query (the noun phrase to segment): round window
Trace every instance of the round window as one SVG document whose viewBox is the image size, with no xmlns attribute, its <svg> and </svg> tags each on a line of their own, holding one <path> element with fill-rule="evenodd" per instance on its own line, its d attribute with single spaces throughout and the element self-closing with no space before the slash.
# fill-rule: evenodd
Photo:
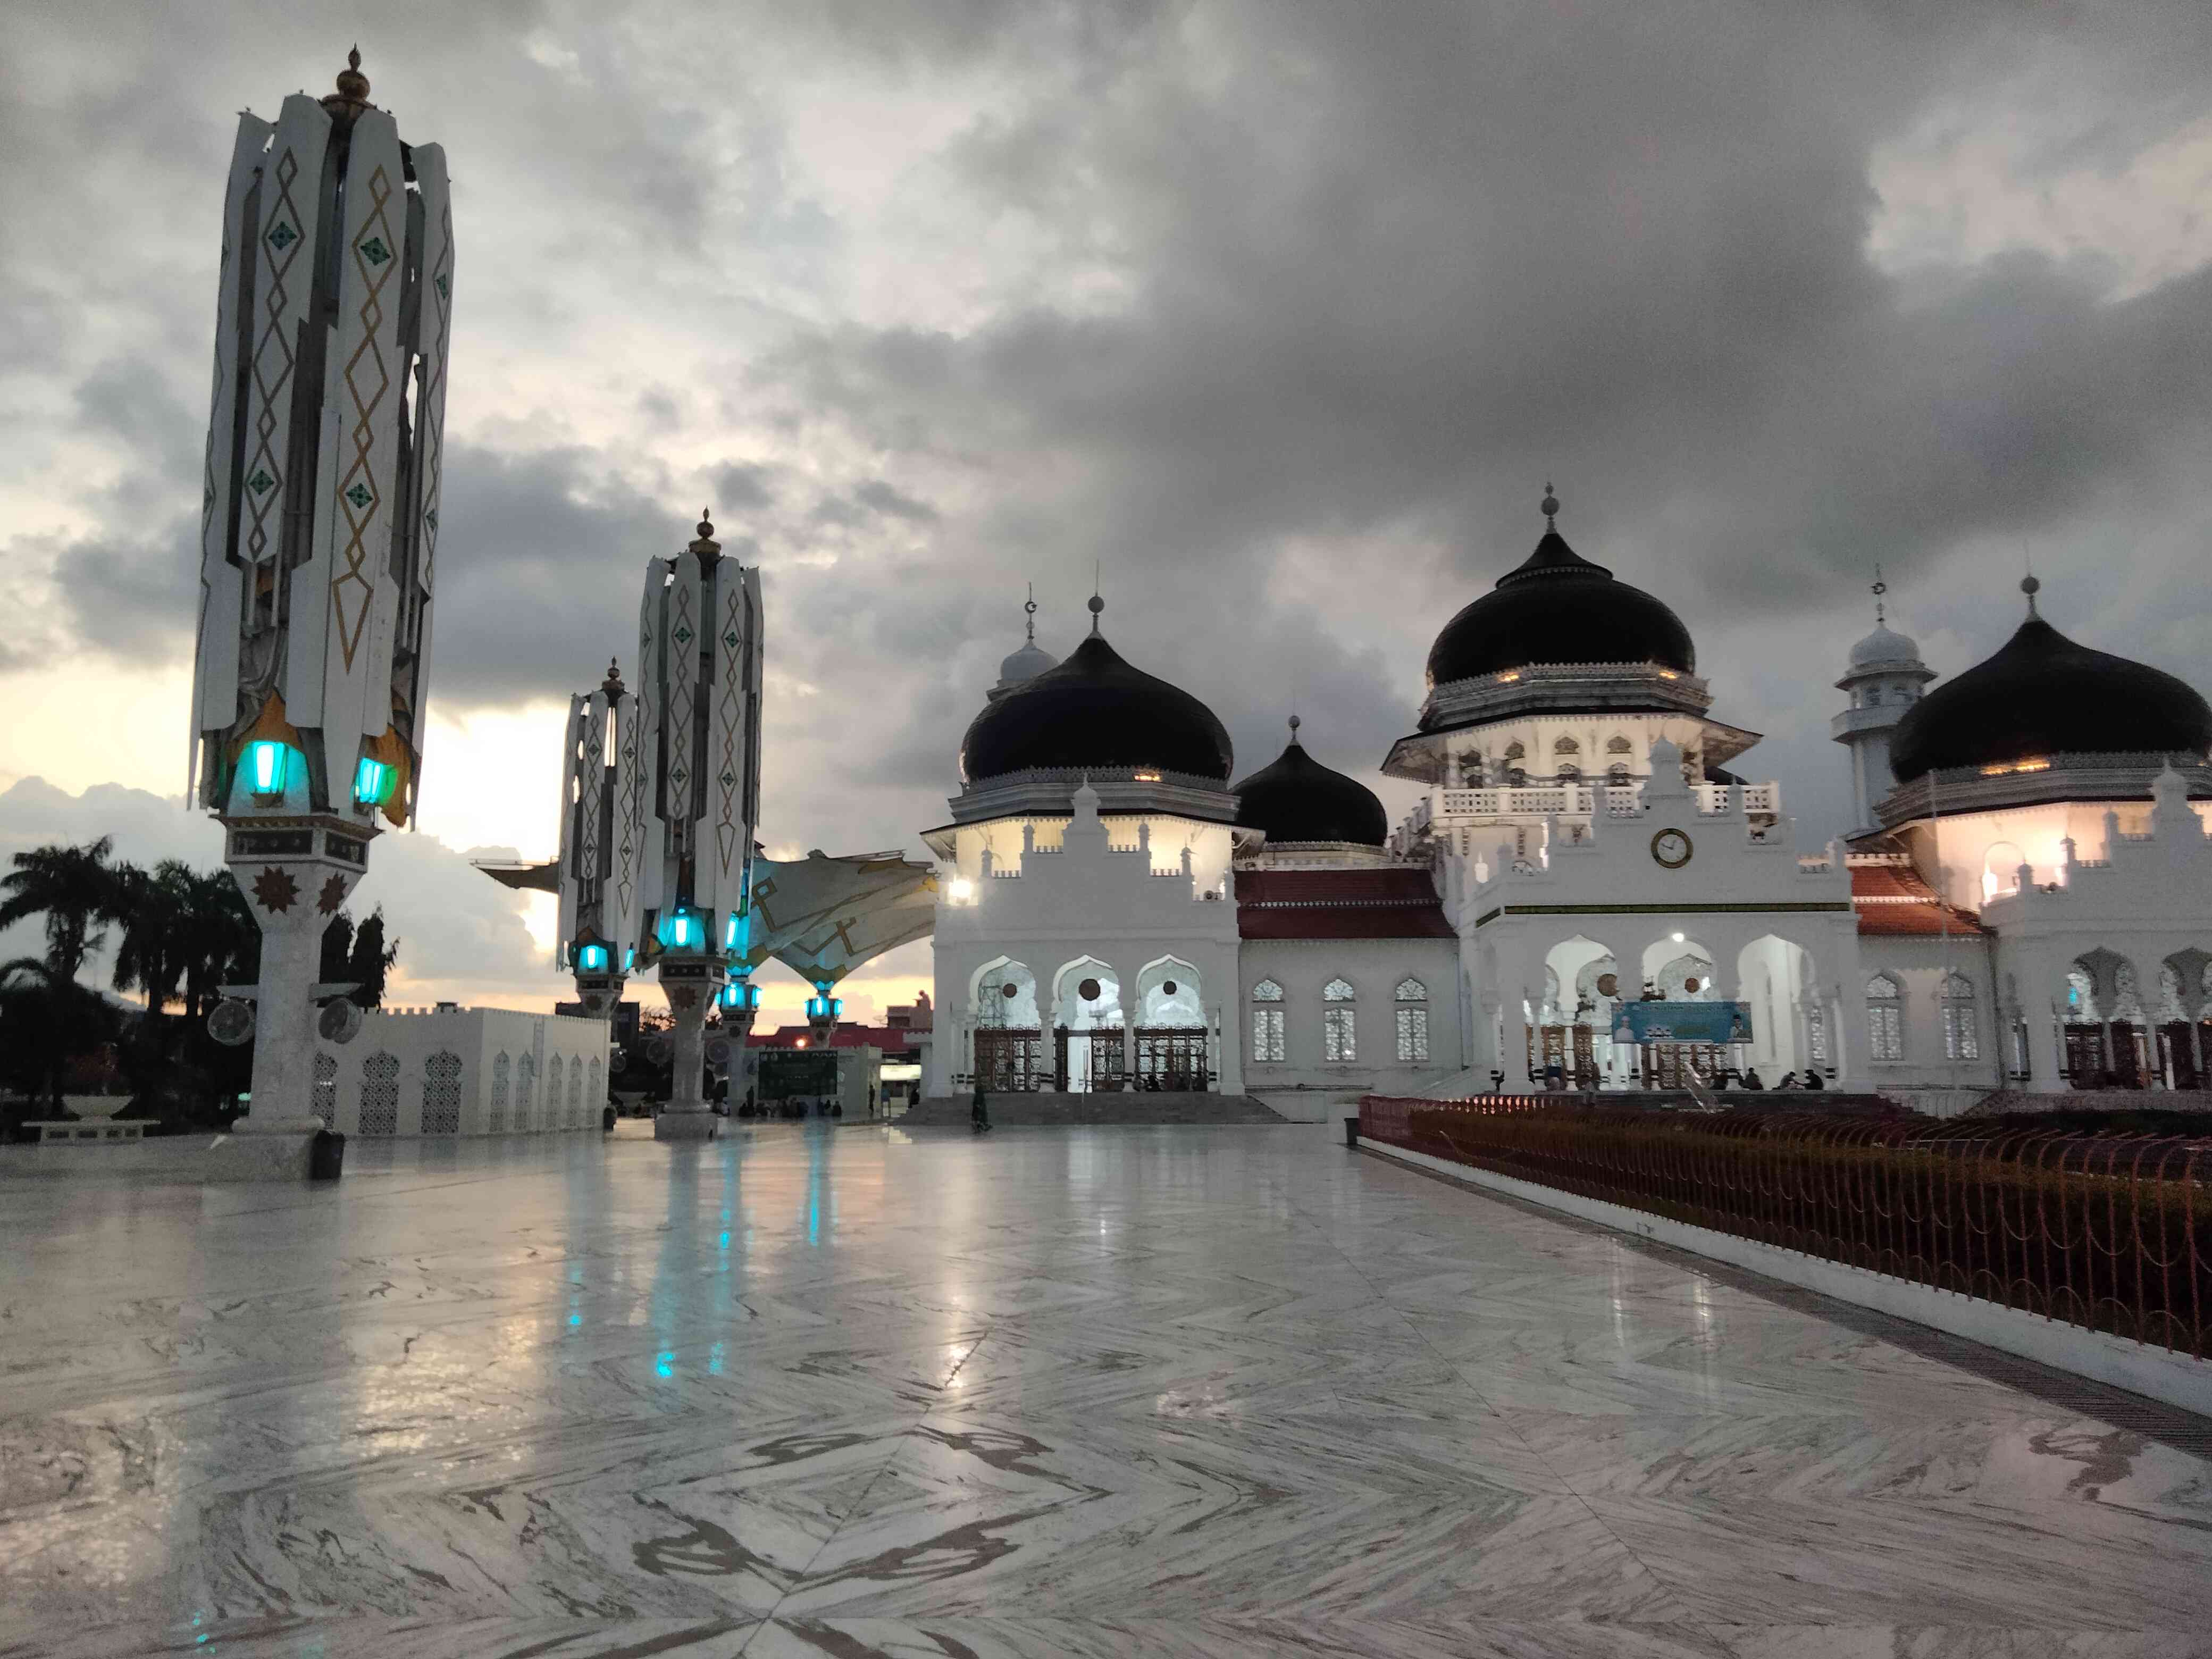
<svg viewBox="0 0 2212 1659">
<path fill-rule="evenodd" d="M 1171 996 L 1176 994 L 1178 988 L 1176 981 L 1170 980 L 1164 980 L 1162 984 L 1161 989 L 1164 994 Z"/>
<path fill-rule="evenodd" d="M 1611 973 L 1599 975 L 1595 981 L 1595 988 L 1601 996 L 1614 997 L 1618 993 L 1619 985 L 1617 975 Z"/>
<path fill-rule="evenodd" d="M 1684 989 L 1686 994 L 1695 994 L 1700 988 L 1700 980 L 1694 976 L 1688 976 L 1684 980 Z"/>
<path fill-rule="evenodd" d="M 1096 977 L 1087 977 L 1078 983 L 1078 993 L 1084 1001 L 1094 1001 L 1099 998 L 1101 992 L 1100 981 Z"/>
<path fill-rule="evenodd" d="M 1016 984 L 1009 982 L 1002 985 L 1001 994 L 1007 1000 L 1015 1000 L 1018 994 L 1018 988 Z"/>
</svg>

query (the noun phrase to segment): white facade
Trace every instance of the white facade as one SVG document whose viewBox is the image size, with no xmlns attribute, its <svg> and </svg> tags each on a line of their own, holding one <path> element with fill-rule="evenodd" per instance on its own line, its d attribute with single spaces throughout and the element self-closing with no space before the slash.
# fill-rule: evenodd
<svg viewBox="0 0 2212 1659">
<path fill-rule="evenodd" d="M 1221 1091 L 1241 1092 L 1245 1085 L 1235 1022 L 1239 992 L 1237 912 L 1225 890 L 1232 832 L 1226 824 L 1157 813 L 1101 817 L 1099 793 L 1085 784 L 1074 789 L 1068 818 L 1036 815 L 949 829 L 935 927 L 935 1030 L 929 1059 L 928 1092 L 948 1093 L 975 1071 L 976 1029 L 984 1024 L 1036 1030 L 1048 1045 L 1054 1030 L 1120 1030 L 1126 1070 L 1135 1070 L 1134 1028 L 1204 1028 L 1209 1066 Z M 1097 996 L 1080 995 L 1083 984 L 1096 983 Z M 999 847 L 1013 849 L 1006 865 L 1000 863 Z"/>
<path fill-rule="evenodd" d="M 608 1095 L 609 1026 L 604 1020 L 481 1008 L 369 1012 L 356 1038 L 344 1047 L 322 1045 L 313 1058 L 313 1110 L 331 1129 L 371 1139 L 538 1133 L 599 1129 Z"/>
<path fill-rule="evenodd" d="M 1532 1050 L 1540 1074 L 1543 1028 L 1586 1029 L 1604 1086 L 1627 1087 L 1640 1056 L 1610 1038 L 1620 1002 L 1639 997 L 1647 983 L 1674 1000 L 1741 1001 L 1749 1005 L 1753 1034 L 1747 1062 L 1778 1071 L 1834 1067 L 1837 1086 L 1861 1087 L 1865 1078 L 1856 933 L 1847 872 L 1840 856 L 1800 858 L 1786 830 L 1746 806 L 1746 786 L 1691 787 L 1682 782 L 1674 746 L 1662 742 L 1652 750 L 1653 775 L 1630 800 L 1613 803 L 1586 823 L 1500 824 L 1455 836 L 1442 853 L 1446 912 L 1460 938 L 1466 967 L 1473 1069 L 1503 1072 L 1508 1089 L 1529 1085 Z"/>
<path fill-rule="evenodd" d="M 1405 1095 L 1468 1069 L 1472 1062 L 1471 1036 L 1461 981 L 1459 943 L 1448 938 L 1245 939 L 1240 950 L 1241 1036 L 1246 1058 L 1245 1087 L 1287 1115 L 1303 1116 L 1295 1097 L 1310 1094 L 1328 1101 L 1371 1091 Z"/>
</svg>

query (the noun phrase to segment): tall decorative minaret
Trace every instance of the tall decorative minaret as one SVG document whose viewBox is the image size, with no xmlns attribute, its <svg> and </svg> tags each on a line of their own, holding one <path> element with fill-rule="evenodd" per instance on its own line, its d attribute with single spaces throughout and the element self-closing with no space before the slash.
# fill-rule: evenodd
<svg viewBox="0 0 2212 1659">
<path fill-rule="evenodd" d="M 226 859 L 262 930 L 261 971 L 252 1020 L 235 1005 L 218 1012 L 217 1032 L 256 1043 L 251 1111 L 238 1129 L 282 1133 L 319 1127 L 309 1112 L 317 1002 L 336 994 L 314 985 L 321 933 L 361 876 L 380 823 L 409 823 L 419 798 L 454 256 L 445 157 L 438 146 L 403 144 L 392 118 L 373 104 L 356 50 L 330 95 L 287 97 L 276 124 L 241 115 L 225 199 L 211 416 L 206 452 L 192 744 L 197 798 L 228 830 Z M 331 1039 L 350 1036 L 342 1009 L 332 1010 Z"/>
<path fill-rule="evenodd" d="M 1921 659 L 1916 642 L 1887 627 L 1884 597 L 1887 589 L 1878 568 L 1871 590 L 1876 599 L 1876 629 L 1851 647 L 1847 672 L 1835 685 L 1850 696 L 1850 706 L 1833 717 L 1832 738 L 1850 750 L 1852 760 L 1854 837 L 1880 830 L 1874 807 L 1896 787 L 1890 763 L 1890 744 L 1893 732 L 1927 683 L 1937 677 Z"/>
<path fill-rule="evenodd" d="M 633 700 L 629 698 L 617 664 L 611 661 L 605 681 L 597 690 L 574 696 L 564 741 L 557 888 L 559 904 L 557 961 L 574 974 L 580 1001 L 593 1017 L 611 1018 L 636 956 L 641 878 L 647 851 L 635 811 L 638 800 L 640 738 Z"/>
<path fill-rule="evenodd" d="M 704 513 L 695 538 L 683 555 L 647 561 L 639 636 L 639 678 L 633 718 L 641 740 L 636 784 L 617 807 L 617 835 L 636 834 L 644 849 L 637 960 L 656 965 L 675 1021 L 672 1099 L 655 1123 L 657 1140 L 712 1139 L 718 1122 L 702 1096 L 703 1024 L 733 964 L 746 960 L 751 913 L 750 877 L 758 814 L 763 619 L 759 572 L 724 556 Z M 742 983 L 729 1015 L 748 1018 Z"/>
</svg>

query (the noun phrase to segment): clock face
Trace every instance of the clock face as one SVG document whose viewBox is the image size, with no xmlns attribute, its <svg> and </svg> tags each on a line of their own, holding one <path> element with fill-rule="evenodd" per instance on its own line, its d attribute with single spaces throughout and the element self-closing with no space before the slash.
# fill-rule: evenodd
<svg viewBox="0 0 2212 1659">
<path fill-rule="evenodd" d="M 1692 842 L 1685 831 L 1669 828 L 1655 833 L 1650 844 L 1651 854 L 1656 862 L 1664 868 L 1677 869 L 1688 863 L 1692 853 Z"/>
</svg>

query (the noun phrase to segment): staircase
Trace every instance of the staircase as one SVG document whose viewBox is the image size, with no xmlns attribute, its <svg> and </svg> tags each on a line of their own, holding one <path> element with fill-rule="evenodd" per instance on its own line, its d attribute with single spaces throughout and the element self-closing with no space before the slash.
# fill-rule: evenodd
<svg viewBox="0 0 2212 1659">
<path fill-rule="evenodd" d="M 1136 1092 L 1104 1093 L 993 1092 L 986 1096 L 993 1126 L 1161 1125 L 1165 1124 L 1279 1124 L 1290 1121 L 1249 1096 L 1205 1092 Z M 899 1127 L 970 1127 L 971 1096 L 929 1097 L 894 1121 Z"/>
</svg>

